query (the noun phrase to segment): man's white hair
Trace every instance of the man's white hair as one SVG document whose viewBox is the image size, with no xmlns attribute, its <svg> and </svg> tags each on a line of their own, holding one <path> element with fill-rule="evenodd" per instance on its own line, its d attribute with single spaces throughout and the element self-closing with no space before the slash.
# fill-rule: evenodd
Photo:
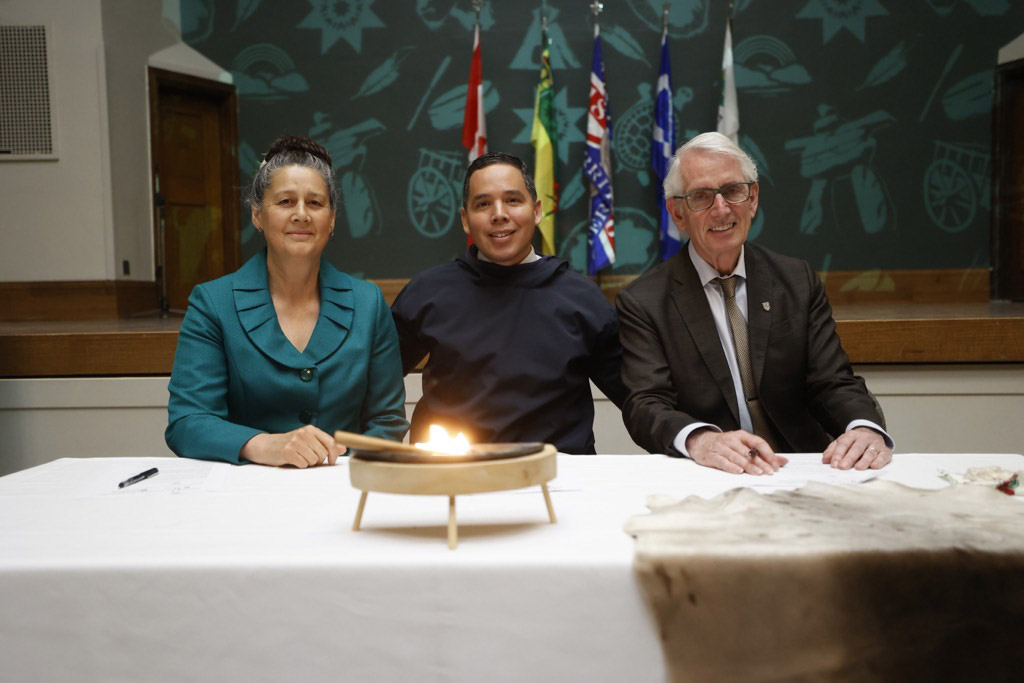
<svg viewBox="0 0 1024 683">
<path fill-rule="evenodd" d="M 744 180 L 756 182 L 758 178 L 756 165 L 752 158 L 728 137 L 718 132 L 706 132 L 694 137 L 678 148 L 672 160 L 663 184 L 664 193 L 666 198 L 684 194 L 688 188 L 682 188 L 682 178 L 679 169 L 682 159 L 688 154 L 699 151 L 709 153 L 720 154 L 734 158 L 738 161 Z"/>
</svg>

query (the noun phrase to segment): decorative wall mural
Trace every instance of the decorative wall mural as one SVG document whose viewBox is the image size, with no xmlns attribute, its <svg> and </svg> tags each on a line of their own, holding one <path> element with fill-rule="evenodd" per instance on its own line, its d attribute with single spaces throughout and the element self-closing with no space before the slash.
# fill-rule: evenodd
<svg viewBox="0 0 1024 683">
<path fill-rule="evenodd" d="M 894 217 L 887 191 L 870 164 L 877 145 L 874 135 L 879 128 L 890 124 L 895 120 L 887 112 L 880 110 L 851 121 L 844 121 L 830 106 L 822 105 L 818 109 L 819 116 L 814 125 L 814 135 L 787 141 L 786 150 L 800 154 L 802 176 L 812 181 L 804 206 L 800 222 L 800 234 L 815 235 L 825 222 L 825 193 L 828 188 L 832 207 L 830 222 L 840 228 L 849 223 L 851 217 L 835 209 L 839 195 L 837 184 L 847 187 L 853 193 L 860 225 L 864 233 L 874 234 L 891 225 Z"/>
<path fill-rule="evenodd" d="M 559 206 L 561 210 L 569 209 L 574 206 L 579 199 L 584 196 L 585 185 L 583 169 L 581 167 L 572 177 L 570 181 L 563 186 L 561 194 L 559 198 Z"/>
<path fill-rule="evenodd" d="M 659 245 L 657 239 L 659 227 L 654 218 L 650 213 L 628 208 L 617 208 L 615 218 L 616 246 L 616 261 L 612 271 L 625 273 L 642 272 L 657 262 Z M 584 220 L 573 227 L 559 247 L 558 256 L 567 259 L 575 270 L 586 272 L 589 220 Z"/>
<path fill-rule="evenodd" d="M 620 26 L 610 24 L 606 24 L 601 27 L 601 40 L 627 58 L 642 62 L 645 66 L 650 67 L 651 63 L 645 56 L 643 46 L 625 29 Z"/>
<path fill-rule="evenodd" d="M 615 122 L 615 136 L 613 140 L 613 147 L 618 164 L 616 171 L 634 173 L 639 183 L 646 187 L 651 183 L 650 144 L 654 110 L 653 86 L 649 83 L 639 83 L 636 87 L 638 98 Z M 675 131 L 681 128 L 678 115 L 673 112 Z"/>
<path fill-rule="evenodd" d="M 898 76 L 907 65 L 907 56 L 908 52 L 905 41 L 900 41 L 875 64 L 857 90 L 863 90 L 870 87 L 875 87 L 883 84 Z"/>
<path fill-rule="evenodd" d="M 709 19 L 709 0 L 678 0 L 670 3 L 669 22 L 669 35 L 673 38 L 688 38 L 704 32 L 708 25 Z M 660 0 L 627 0 L 630 7 L 649 29 L 660 34 L 662 26 L 662 14 L 665 3 Z"/>
<path fill-rule="evenodd" d="M 450 17 L 466 30 L 472 30 L 475 23 L 475 13 L 466 0 L 461 3 L 457 0 L 416 0 L 416 10 L 419 17 L 431 31 L 436 31 L 442 27 Z M 481 9 L 480 20 L 482 29 L 486 31 L 494 25 L 494 18 L 492 8 L 492 3 L 485 3 Z"/>
<path fill-rule="evenodd" d="M 380 232 L 379 208 L 372 187 L 362 172 L 362 167 L 369 152 L 366 142 L 371 138 L 385 132 L 386 128 L 379 120 L 372 118 L 343 129 L 337 129 L 333 124 L 329 115 L 317 111 L 314 115 L 314 124 L 308 131 L 309 136 L 324 145 L 331 154 L 341 197 L 339 211 L 339 230 L 341 226 L 340 218 L 345 217 L 344 225 L 351 237 L 356 239 Z"/>
<path fill-rule="evenodd" d="M 764 198 L 749 234 L 771 249 L 805 258 L 817 266 L 864 273 L 863 286 L 885 287 L 870 274 L 881 269 L 986 267 L 989 256 L 989 182 L 983 169 L 990 161 L 994 53 L 1024 32 L 1024 0 L 810 0 L 735 0 L 732 33 L 740 118 L 739 143 L 757 162 Z M 165 15 L 178 7 L 185 43 L 232 73 L 239 95 L 239 166 L 244 179 L 272 140 L 282 133 L 311 134 L 331 149 L 343 202 L 327 257 L 345 270 L 377 278 L 404 278 L 458 255 L 466 247 L 458 216 L 466 154 L 461 141 L 475 15 L 472 0 L 295 0 L 165 0 Z M 532 168 L 535 156 L 529 141 L 538 76 L 542 11 L 547 14 L 558 134 L 556 176 L 561 184 L 555 246 L 565 254 L 582 253 L 582 233 L 573 231 L 587 219 L 586 184 L 581 173 L 593 35 L 589 0 L 536 0 L 526 3 L 483 0 L 481 43 L 489 149 L 517 154 Z M 638 273 L 656 259 L 658 206 L 649 169 L 650 97 L 657 79 L 663 0 L 605 1 L 601 20 L 607 82 L 616 128 L 612 152 L 619 258 L 613 273 Z M 672 0 L 668 17 L 678 142 L 715 127 L 721 95 L 722 48 L 729 1 Z M 243 257 L 261 247 L 245 211 L 241 219 Z"/>
<path fill-rule="evenodd" d="M 180 12 L 181 16 L 180 26 L 181 26 L 182 39 L 190 44 L 203 43 L 213 33 L 216 8 L 216 0 L 190 0 L 181 4 Z"/>
<path fill-rule="evenodd" d="M 795 86 L 810 84 L 812 79 L 806 68 L 797 62 L 796 56 L 787 44 L 772 36 L 756 35 L 744 39 L 737 44 L 734 50 L 734 63 L 736 83 L 737 88 L 759 95 L 772 96 L 788 92 Z"/>
<path fill-rule="evenodd" d="M 558 22 L 560 11 L 554 7 L 547 7 L 547 30 L 551 44 L 550 59 L 553 70 L 557 72 L 566 69 L 576 69 L 580 68 L 580 63 L 572 51 Z M 540 67 L 541 9 L 537 8 L 531 12 L 531 22 L 525 32 L 523 41 L 511 62 L 508 68 L 515 69 L 537 71 Z"/>
<path fill-rule="evenodd" d="M 462 84 L 451 89 L 436 97 L 429 106 L 428 113 L 432 126 L 439 131 L 458 129 L 458 134 L 455 138 L 457 144 L 461 144 L 461 131 L 465 109 L 466 85 Z M 497 89 L 490 80 L 483 80 L 485 113 L 489 114 L 494 111 L 500 102 L 500 96 Z"/>
<path fill-rule="evenodd" d="M 313 10 L 298 24 L 298 28 L 317 30 L 321 31 L 321 53 L 325 53 L 339 40 L 343 40 L 357 53 L 362 53 L 363 30 L 375 28 L 385 28 L 385 26 L 371 8 L 375 0 L 308 0 Z"/>
<path fill-rule="evenodd" d="M 810 0 L 795 16 L 799 19 L 820 19 L 822 23 L 822 42 L 827 44 L 839 31 L 844 29 L 858 38 L 861 43 L 865 42 L 867 19 L 871 17 L 881 17 L 890 14 L 878 0 Z"/>
<path fill-rule="evenodd" d="M 1009 10 L 1011 0 L 927 0 L 928 4 L 941 16 L 945 16 L 951 13 L 959 1 L 970 6 L 979 14 L 983 16 L 992 16 L 1005 14 Z"/>
<path fill-rule="evenodd" d="M 994 94 L 994 84 L 993 71 L 990 69 L 970 75 L 951 86 L 943 93 L 942 102 L 943 109 L 948 118 L 952 120 L 960 120 L 975 116 L 985 116 L 991 113 Z"/>
<path fill-rule="evenodd" d="M 246 189 L 259 166 L 263 156 L 257 153 L 249 143 L 242 141 L 239 146 L 238 160 L 239 166 L 239 177 L 241 185 L 241 195 L 244 202 Z M 253 251 L 260 247 L 253 241 L 257 233 L 251 221 L 251 212 L 248 207 L 244 205 L 241 215 L 242 227 L 240 235 L 243 248 Z"/>
<path fill-rule="evenodd" d="M 261 0 L 238 0 L 236 8 L 234 23 L 231 29 L 233 31 L 237 29 L 239 25 L 255 12 L 261 4 Z"/>
<path fill-rule="evenodd" d="M 444 56 L 429 83 L 424 91 L 414 112 L 405 130 L 412 130 L 416 123 L 429 97 L 430 97 L 438 83 L 444 75 L 451 61 L 451 55 Z"/>
<path fill-rule="evenodd" d="M 408 183 L 406 206 L 409 220 L 418 233 L 426 237 L 435 239 L 444 236 L 458 221 L 462 204 L 462 180 L 466 163 L 464 154 L 445 151 L 433 151 L 421 148 L 419 152 L 419 163 Z"/>
<path fill-rule="evenodd" d="M 295 68 L 295 64 L 289 55 L 278 46 L 266 43 L 257 43 L 246 48 L 239 53 L 232 62 L 230 68 L 239 96 L 251 98 L 260 101 L 274 101 L 283 100 L 295 94 L 305 92 L 309 89 L 309 85 L 303 76 Z"/>
<path fill-rule="evenodd" d="M 971 226 L 979 206 L 987 210 L 990 205 L 990 154 L 986 146 L 976 144 L 936 141 L 933 158 L 924 173 L 924 201 L 927 212 L 933 223 L 945 232 L 954 233 L 960 232 Z"/>
<path fill-rule="evenodd" d="M 557 151 L 558 160 L 565 164 L 569 158 L 569 148 L 571 144 L 585 142 L 585 136 L 581 124 L 587 111 L 585 107 L 569 107 L 569 95 L 567 87 L 562 87 L 555 96 L 555 109 L 557 133 L 558 138 Z M 511 142 L 529 144 L 533 118 L 533 107 L 514 108 L 515 115 L 520 118 L 524 126 Z"/>
</svg>

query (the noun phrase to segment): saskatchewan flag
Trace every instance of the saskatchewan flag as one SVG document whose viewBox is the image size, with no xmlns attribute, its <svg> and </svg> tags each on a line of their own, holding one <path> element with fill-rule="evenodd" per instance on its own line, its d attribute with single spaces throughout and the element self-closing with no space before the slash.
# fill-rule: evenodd
<svg viewBox="0 0 1024 683">
<path fill-rule="evenodd" d="M 546 31 L 542 31 L 542 45 L 540 79 L 536 91 L 534 115 L 532 124 L 531 143 L 535 152 L 535 163 L 534 176 L 538 197 L 542 203 L 542 217 L 539 227 L 542 237 L 542 253 L 547 256 L 556 254 L 555 241 L 555 222 L 558 205 L 558 185 L 555 179 L 555 169 L 557 138 L 552 70 L 550 63 L 550 43 Z"/>
</svg>

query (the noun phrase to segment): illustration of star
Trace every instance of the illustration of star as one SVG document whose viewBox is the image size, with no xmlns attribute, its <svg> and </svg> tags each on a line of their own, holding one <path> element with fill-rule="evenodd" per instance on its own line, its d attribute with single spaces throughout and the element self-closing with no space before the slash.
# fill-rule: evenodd
<svg viewBox="0 0 1024 683">
<path fill-rule="evenodd" d="M 563 87 L 557 94 L 554 101 L 558 141 L 558 158 L 561 163 L 566 163 L 568 157 L 570 144 L 584 141 L 585 137 L 579 123 L 588 110 L 584 107 L 568 107 L 568 87 Z M 526 123 L 524 127 L 512 142 L 530 144 L 534 109 L 530 108 L 515 108 L 514 113 Z"/>
<path fill-rule="evenodd" d="M 344 39 L 357 53 L 361 53 L 362 41 L 362 30 L 369 28 L 386 28 L 379 18 L 369 7 L 375 0 L 308 0 L 314 9 L 297 27 L 322 30 L 321 43 L 321 53 L 323 54 L 340 39 Z"/>
<path fill-rule="evenodd" d="M 872 16 L 888 16 L 888 11 L 880 4 L 879 0 L 810 0 L 795 17 L 803 19 L 822 19 L 823 44 L 827 44 L 841 29 L 845 28 L 858 38 L 862 43 L 865 41 L 866 19 Z"/>
</svg>

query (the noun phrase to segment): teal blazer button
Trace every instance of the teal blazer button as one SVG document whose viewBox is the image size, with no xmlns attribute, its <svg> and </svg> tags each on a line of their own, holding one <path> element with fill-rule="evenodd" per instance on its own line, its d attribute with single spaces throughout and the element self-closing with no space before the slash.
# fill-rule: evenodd
<svg viewBox="0 0 1024 683">
<path fill-rule="evenodd" d="M 306 368 L 301 370 L 300 375 L 301 380 L 305 382 L 311 381 L 313 377 L 314 371 L 312 368 Z"/>
</svg>

